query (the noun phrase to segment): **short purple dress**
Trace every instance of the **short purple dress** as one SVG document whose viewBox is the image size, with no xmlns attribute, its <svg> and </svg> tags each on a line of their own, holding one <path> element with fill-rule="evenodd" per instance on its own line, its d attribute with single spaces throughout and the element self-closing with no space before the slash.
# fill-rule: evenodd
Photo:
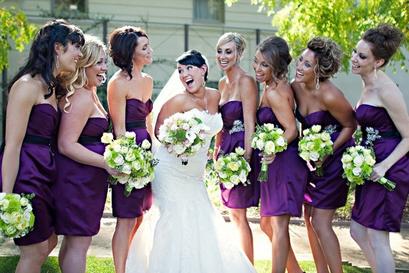
<svg viewBox="0 0 409 273">
<path fill-rule="evenodd" d="M 381 230 L 392 232 L 399 232 L 403 212 L 409 193 L 409 154 L 406 154 L 393 165 L 386 173 L 385 177 L 390 180 L 396 183 L 396 187 L 393 191 L 389 191 L 383 186 L 378 183 L 370 181 L 366 181 L 364 185 L 356 187 L 355 202 L 352 212 L 352 219 L 364 226 L 372 229 Z M 356 111 L 356 117 L 364 132 L 366 127 L 371 127 L 379 131 L 379 135 L 381 138 L 374 141 L 374 149 L 376 158 L 376 162 L 380 162 L 390 155 L 401 140 L 399 133 L 385 108 L 373 106 L 365 104 L 361 104 Z M 365 137 L 362 142 L 365 143 Z"/>
<path fill-rule="evenodd" d="M 45 241 L 54 233 L 53 212 L 53 195 L 51 189 L 52 184 L 55 182 L 57 172 L 54 154 L 51 148 L 56 139 L 60 114 L 51 104 L 43 103 L 41 104 L 33 105 L 28 122 L 26 134 L 21 147 L 19 171 L 18 172 L 13 190 L 14 193 L 34 193 L 36 197 L 32 200 L 33 210 L 35 217 L 34 229 L 24 237 L 18 239 L 14 239 L 15 244 L 19 246 L 36 244 Z M 0 187 L 2 187 L 2 177 L 0 174 Z M 2 163 L 3 153 L 2 150 L 0 163 Z"/>
<path fill-rule="evenodd" d="M 347 141 L 325 160 L 323 166 L 323 176 L 317 176 L 314 172 L 310 172 L 309 182 L 307 185 L 306 193 L 309 198 L 305 202 L 314 207 L 322 209 L 335 209 L 344 206 L 346 203 L 348 192 L 348 188 L 347 180 L 342 177 L 343 171 L 341 159 L 343 154 L 346 149 L 354 144 L 353 139 L 352 138 Z M 342 128 L 338 121 L 327 111 L 319 111 L 311 113 L 303 118 L 297 108 L 296 113 L 297 119 L 301 122 L 303 130 L 311 127 L 314 125 L 321 125 L 324 130 L 329 125 L 336 131 L 331 134 L 331 140 L 334 142 L 337 138 Z"/>
<path fill-rule="evenodd" d="M 112 202 L 113 216 L 119 218 L 135 218 L 143 215 L 144 211 L 149 210 L 152 204 L 152 192 L 150 183 L 141 189 L 133 189 L 131 193 L 128 197 L 124 195 L 124 185 L 118 183 L 118 184 L 112 186 Z M 126 130 L 129 131 L 135 132 L 137 144 L 141 144 L 145 139 L 152 141 L 146 128 L 146 118 L 152 110 L 153 104 L 151 100 L 144 102 L 138 99 L 126 99 Z"/>
<path fill-rule="evenodd" d="M 273 162 L 268 166 L 268 180 L 264 182 L 260 182 L 261 202 L 261 208 L 260 213 L 262 217 L 285 215 L 300 217 L 302 213 L 302 206 L 304 199 L 304 195 L 308 179 L 308 169 L 304 161 L 298 156 L 298 140 L 294 140 L 288 146 L 286 150 L 277 154 Z M 260 126 L 265 123 L 271 123 L 278 127 L 282 128 L 274 113 L 270 107 L 260 107 L 257 112 L 257 122 Z M 252 156 L 258 159 L 253 161 L 252 168 L 254 171 L 251 176 L 251 181 L 257 180 L 261 167 L 259 150 L 255 150 Z"/>
<path fill-rule="evenodd" d="M 221 132 L 221 142 L 219 155 L 234 152 L 236 147 L 240 147 L 244 148 L 244 127 L 242 101 L 232 100 L 234 101 L 229 101 L 219 107 L 223 121 L 223 128 Z M 227 189 L 221 184 L 221 197 L 224 205 L 230 208 L 238 209 L 242 208 L 246 208 L 254 206 L 258 206 L 260 195 L 259 181 L 255 181 L 248 185 L 244 186 L 243 184 L 239 184 L 231 189 Z"/>
<path fill-rule="evenodd" d="M 52 189 L 55 197 L 55 206 L 56 210 L 55 221 L 56 234 L 60 235 L 79 236 L 92 236 L 98 233 L 106 199 L 108 187 L 108 174 L 105 169 L 79 163 L 61 154 L 56 154 L 58 173 L 57 180 Z M 94 152 L 103 155 L 105 148 L 105 144 L 101 143 L 102 134 L 108 130 L 109 122 L 106 118 L 98 117 L 93 117 L 88 119 L 78 140 L 84 147 Z"/>
</svg>

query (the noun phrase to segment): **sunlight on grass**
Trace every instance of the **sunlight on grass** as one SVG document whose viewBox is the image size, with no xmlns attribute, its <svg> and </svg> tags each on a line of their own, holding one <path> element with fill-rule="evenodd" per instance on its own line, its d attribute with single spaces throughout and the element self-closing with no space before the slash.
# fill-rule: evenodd
<svg viewBox="0 0 409 273">
<path fill-rule="evenodd" d="M 88 256 L 87 259 L 87 273 L 114 273 L 113 263 L 112 258 L 100 258 L 92 256 Z M 14 272 L 18 261 L 17 255 L 12 257 L 0 257 L 0 273 L 7 273 Z M 61 271 L 59 270 L 57 257 L 49 257 L 43 267 L 41 273 L 61 273 Z M 256 260 L 256 268 L 258 273 L 267 273 L 271 272 L 271 262 L 264 260 Z M 348 264 L 344 264 L 344 273 L 369 273 L 369 270 L 362 269 L 352 266 Z M 302 261 L 301 264 L 302 269 L 307 273 L 311 273 L 315 272 L 315 268 L 313 262 L 307 261 Z"/>
</svg>

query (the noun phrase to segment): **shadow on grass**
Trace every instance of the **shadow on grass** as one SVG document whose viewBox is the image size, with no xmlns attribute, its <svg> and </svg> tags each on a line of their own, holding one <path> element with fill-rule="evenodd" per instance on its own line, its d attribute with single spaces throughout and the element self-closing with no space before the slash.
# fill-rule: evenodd
<svg viewBox="0 0 409 273">
<path fill-rule="evenodd" d="M 87 259 L 87 273 L 114 273 L 114 268 L 112 258 L 101 258 L 90 256 Z M 0 273 L 9 273 L 14 272 L 18 261 L 18 256 L 10 256 L 8 257 L 0 257 Z M 61 273 L 60 269 L 59 269 L 57 257 L 49 257 L 44 265 L 43 265 L 41 273 Z M 258 273 L 267 273 L 271 272 L 271 262 L 266 260 L 256 260 L 256 268 Z M 370 273 L 370 270 L 358 268 L 351 265 L 347 263 L 343 263 L 344 273 Z M 307 261 L 302 261 L 300 264 L 303 270 L 308 273 L 311 273 L 315 272 L 315 267 L 313 262 Z"/>
</svg>

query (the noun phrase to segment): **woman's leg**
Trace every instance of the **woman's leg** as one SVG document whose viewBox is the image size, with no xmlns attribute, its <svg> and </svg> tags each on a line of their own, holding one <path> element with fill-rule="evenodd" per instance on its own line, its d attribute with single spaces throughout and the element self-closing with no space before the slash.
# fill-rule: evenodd
<svg viewBox="0 0 409 273">
<path fill-rule="evenodd" d="M 303 271 L 299 265 L 294 252 L 291 246 L 291 239 L 290 242 L 288 255 L 288 258 L 286 264 L 287 272 L 290 273 L 303 273 Z M 272 229 L 271 218 L 269 217 L 261 217 L 260 220 L 260 225 L 261 229 L 268 237 L 271 243 L 272 240 L 273 228 Z"/>
<path fill-rule="evenodd" d="M 307 230 L 308 237 L 311 250 L 316 268 L 316 272 L 319 273 L 329 273 L 329 272 L 326 260 L 320 245 L 318 239 L 317 235 L 312 225 L 311 218 L 313 207 L 312 207 L 308 205 L 304 204 L 304 218 Z"/>
<path fill-rule="evenodd" d="M 389 232 L 380 230 L 376 230 L 368 228 L 368 238 L 374 254 L 376 266 L 375 268 L 375 272 L 380 273 L 391 273 L 395 272 L 395 264 L 390 244 L 389 236 Z"/>
<path fill-rule="evenodd" d="M 117 222 L 116 226 L 112 240 L 112 247 L 113 257 L 115 268 L 115 273 L 125 273 L 125 268 L 128 251 L 131 239 L 131 234 L 136 222 L 137 222 L 136 218 L 117 218 Z"/>
<path fill-rule="evenodd" d="M 325 209 L 313 208 L 311 217 L 313 229 L 317 235 L 319 243 L 323 252 L 325 256 L 326 263 L 327 263 L 332 273 L 343 273 L 342 265 L 342 261 L 340 247 L 338 239 L 332 227 L 332 220 L 335 213 L 335 209 Z"/>
<path fill-rule="evenodd" d="M 282 215 L 280 216 L 275 216 L 271 217 L 272 231 L 272 273 L 283 273 L 285 272 L 289 249 L 290 249 L 289 227 L 289 223 L 290 215 Z"/>
<path fill-rule="evenodd" d="M 368 234 L 368 229 L 360 224 L 353 220 L 351 220 L 350 231 L 351 236 L 359 246 L 364 254 L 371 268 L 374 269 L 376 268 L 376 262 L 375 255 L 371 246 L 371 245 Z"/>
<path fill-rule="evenodd" d="M 92 236 L 64 236 L 65 246 L 65 250 L 59 255 L 64 255 L 63 257 L 59 257 L 59 260 L 63 262 L 60 266 L 62 273 L 85 273 L 86 267 L 86 262 L 87 252 L 92 240 Z"/>
<path fill-rule="evenodd" d="M 56 238 L 55 234 L 48 239 L 48 240 L 35 244 L 24 246 L 19 246 L 20 252 L 20 258 L 16 268 L 16 273 L 25 273 L 29 272 L 36 273 L 40 273 L 42 264 L 44 263 L 52 249 L 56 246 Z"/>
<path fill-rule="evenodd" d="M 249 225 L 247 218 L 246 211 L 248 210 L 244 209 L 230 209 L 231 218 L 235 225 L 238 231 L 242 248 L 245 253 L 250 261 L 250 262 L 254 264 L 254 258 L 253 239 L 252 232 Z"/>
</svg>

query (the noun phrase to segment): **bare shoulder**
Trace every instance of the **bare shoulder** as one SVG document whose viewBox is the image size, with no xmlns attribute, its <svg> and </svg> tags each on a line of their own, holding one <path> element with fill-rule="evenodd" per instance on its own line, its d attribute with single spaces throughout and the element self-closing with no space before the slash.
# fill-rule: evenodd
<svg viewBox="0 0 409 273">
<path fill-rule="evenodd" d="M 211 97 L 209 98 L 220 100 L 221 96 L 220 92 L 219 91 L 219 90 L 212 88 L 206 87 L 206 90 L 208 94 Z"/>
<path fill-rule="evenodd" d="M 256 82 L 254 78 L 250 75 L 246 73 L 244 73 L 239 79 L 239 83 L 240 85 L 244 84 L 247 85 L 251 85 L 256 84 Z"/>
<path fill-rule="evenodd" d="M 386 106 L 395 104 L 399 101 L 404 101 L 403 95 L 401 91 L 397 85 L 393 82 L 388 82 L 378 88 L 378 95 L 380 99 Z"/>
<path fill-rule="evenodd" d="M 146 73 L 142 73 L 142 78 L 147 81 L 152 82 L 153 82 L 153 80 L 152 76 Z"/>
<path fill-rule="evenodd" d="M 322 85 L 321 90 L 322 95 L 322 99 L 324 103 L 328 103 L 332 104 L 335 103 L 340 100 L 346 100 L 346 99 L 342 91 L 335 85 L 330 81 L 328 79 L 327 81 L 321 84 Z"/>
<path fill-rule="evenodd" d="M 30 74 L 24 75 L 15 82 L 11 88 L 9 96 L 9 99 L 17 98 L 16 99 L 28 102 L 32 102 L 33 105 L 37 103 L 44 95 L 47 90 L 47 86 L 45 84 L 40 78 L 36 76 L 32 77 Z"/>
</svg>

